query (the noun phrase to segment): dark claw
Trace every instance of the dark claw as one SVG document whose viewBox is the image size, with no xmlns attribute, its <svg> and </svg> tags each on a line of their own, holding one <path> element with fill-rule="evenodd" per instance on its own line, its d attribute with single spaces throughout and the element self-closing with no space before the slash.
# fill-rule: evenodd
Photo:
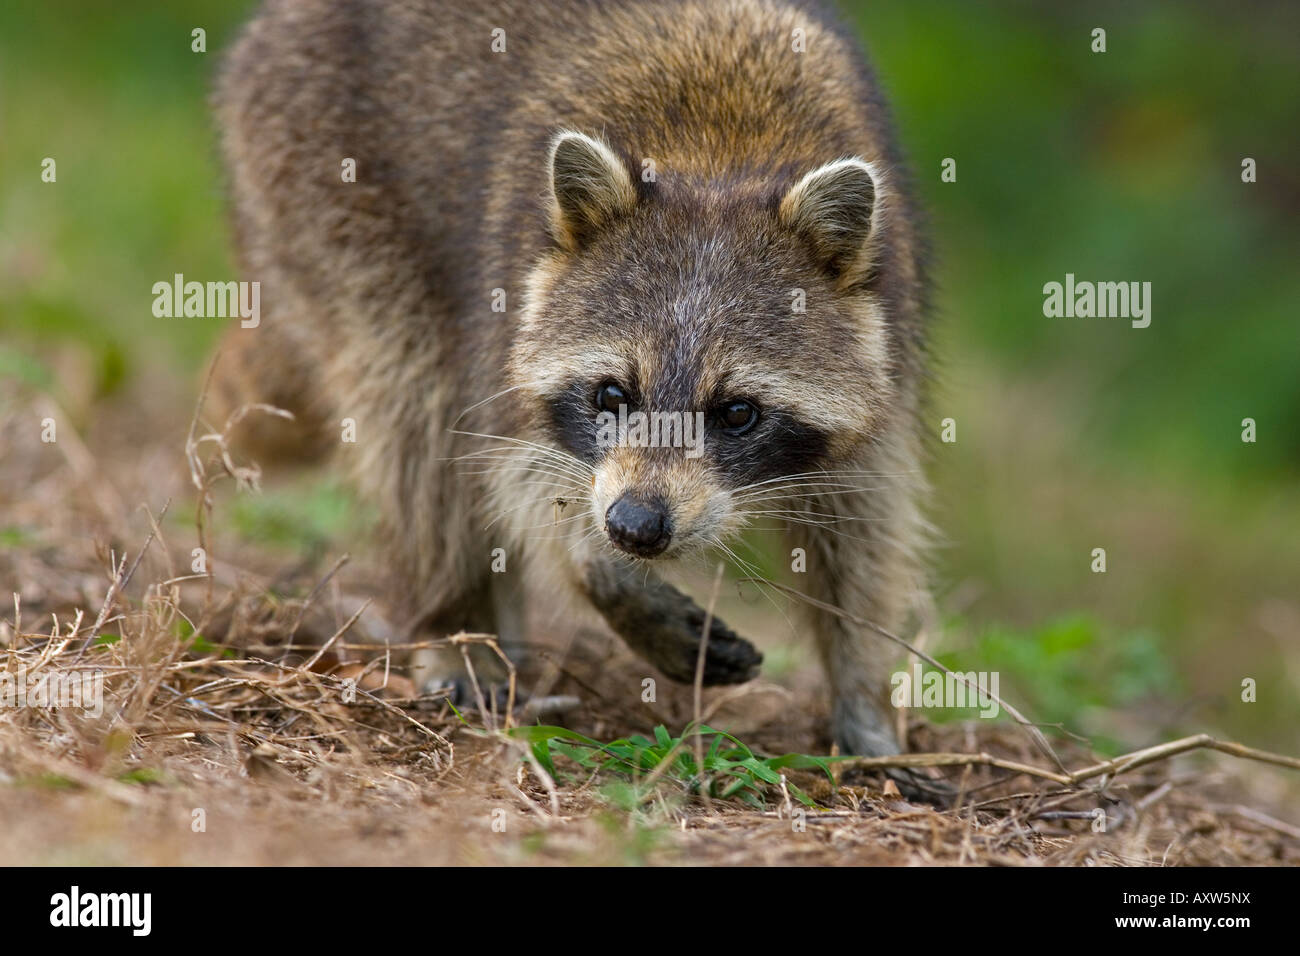
<svg viewBox="0 0 1300 956">
<path fill-rule="evenodd" d="M 763 659 L 761 653 L 747 640 L 738 636 L 716 616 L 711 623 L 702 676 L 702 685 L 709 686 L 742 683 L 757 677 Z M 683 683 L 694 683 L 705 614 L 701 609 L 693 608 L 679 619 L 682 631 L 672 635 L 671 639 L 659 638 L 649 648 L 651 660 L 671 679 Z"/>
<path fill-rule="evenodd" d="M 706 651 L 702 683 L 707 686 L 742 683 L 755 678 L 759 673 L 763 659 L 762 654 L 747 640 L 740 637 L 715 616 L 711 623 Z M 704 620 L 701 614 L 697 626 L 697 633 L 702 632 Z M 695 661 L 692 661 L 692 681 L 694 677 Z"/>
<path fill-rule="evenodd" d="M 479 703 L 472 681 L 466 676 L 438 680 L 439 687 L 430 691 L 431 696 L 444 697 L 460 710 L 477 710 Z M 485 706 L 499 714 L 505 714 L 509 701 L 509 687 L 504 684 L 492 684 L 486 686 L 479 684 Z M 515 702 L 516 708 L 523 702 L 522 695 L 517 693 Z"/>
</svg>

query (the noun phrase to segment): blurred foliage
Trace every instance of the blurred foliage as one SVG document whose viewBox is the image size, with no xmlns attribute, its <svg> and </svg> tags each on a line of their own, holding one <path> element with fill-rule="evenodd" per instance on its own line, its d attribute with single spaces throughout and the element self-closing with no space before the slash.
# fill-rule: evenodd
<svg viewBox="0 0 1300 956">
<path fill-rule="evenodd" d="M 907 3 L 871 2 L 851 6 L 895 109 L 918 183 L 934 219 L 941 313 L 951 335 L 939 344 L 958 365 L 966 349 L 988 350 L 1006 367 L 1060 383 L 1089 408 L 1081 439 L 1114 454 L 1128 454 L 1237 475 L 1265 472 L 1278 477 L 1300 475 L 1300 343 L 1293 307 L 1300 295 L 1300 241 L 1299 88 L 1300 8 L 1294 4 L 1171 3 L 968 3 L 921 0 Z M 1150 281 L 1153 286 L 1153 325 L 1140 331 L 1114 319 L 1045 319 L 1041 286 L 1069 272 L 1081 279 Z M 1235 433 L 1247 415 L 1266 428 L 1270 436 L 1244 455 Z M 957 182 L 940 182 L 940 163 L 945 156 L 957 159 Z M 1107 29 L 1107 53 L 1091 53 L 1092 28 Z M 1241 182 L 1242 157 L 1257 160 L 1258 182 Z"/>
<path fill-rule="evenodd" d="M 958 420 L 958 443 L 934 446 L 935 522 L 945 533 L 936 557 L 941 598 L 962 616 L 946 640 L 961 660 L 997 666 L 1052 720 L 1155 698 L 1189 700 L 1186 726 L 1223 725 L 1261 745 L 1300 747 L 1300 354 L 1294 306 L 1300 299 L 1300 189 L 1298 60 L 1300 4 L 969 1 L 959 0 L 845 0 L 890 99 L 931 224 L 937 285 L 936 384 L 930 418 Z M 214 63 L 252 4 L 222 0 L 8 0 L 0 12 L 0 373 L 60 392 L 64 349 L 87 352 L 72 366 L 106 396 L 154 371 L 192 381 L 221 324 L 219 320 L 155 319 L 150 286 L 178 272 L 205 279 L 232 276 L 220 173 L 206 100 Z M 1083 279 L 1152 282 L 1152 325 L 1139 331 L 1120 319 L 1047 319 L 1041 286 L 1070 272 Z M 287 546 L 311 546 L 343 524 L 329 489 L 319 499 L 271 496 L 240 508 L 241 530 Z M 1259 703 L 1241 706 L 1238 689 L 1244 675 L 1260 680 Z M 1092 575 L 1088 556 L 1094 547 L 1108 548 L 1109 571 Z M 41 159 L 58 160 L 58 184 L 40 183 Z M 1241 160 L 1249 155 L 1258 164 L 1258 183 L 1241 183 Z M 190 52 L 190 30 L 205 27 L 208 53 Z M 1091 29 L 1107 29 L 1107 53 L 1091 53 Z M 1239 441 L 1246 416 L 1259 423 L 1256 444 Z M 957 160 L 957 182 L 939 180 L 944 157 Z M 787 565 L 758 547 L 764 571 Z"/>
<path fill-rule="evenodd" d="M 995 625 L 984 628 L 965 649 L 937 657 L 944 665 L 960 673 L 999 673 L 999 694 L 1038 722 L 1059 724 L 1087 736 L 1099 750 L 1119 753 L 1126 745 L 1111 736 L 1115 724 L 1101 718 L 1113 708 L 1139 707 L 1154 697 L 1177 698 L 1186 692 L 1172 660 L 1156 636 L 1146 632 L 1112 633 L 1088 615 L 1073 615 L 1052 620 L 1028 632 Z M 933 718 L 973 719 L 979 716 L 976 707 L 926 713 Z M 963 622 L 953 621 L 949 630 L 960 631 Z"/>
<path fill-rule="evenodd" d="M 234 497 L 224 513 L 242 538 L 306 552 L 315 552 L 326 548 L 330 542 L 355 538 L 362 532 L 362 518 L 366 512 L 346 489 L 334 480 L 301 481 L 300 487 L 268 490 L 259 494 L 244 494 Z"/>
<path fill-rule="evenodd" d="M 152 316 L 152 283 L 179 273 L 204 277 L 230 274 L 223 206 L 223 190 L 206 98 L 216 54 L 232 35 L 251 4 L 184 0 L 115 3 L 13 0 L 0 5 L 0 264 L 0 358 L 34 337 L 44 347 L 61 340 L 133 360 L 176 363 L 188 371 L 201 362 L 221 320 L 158 320 Z M 206 28 L 208 54 L 191 53 L 191 29 Z M 48 156 L 57 161 L 57 183 L 40 182 L 41 161 Z"/>
</svg>

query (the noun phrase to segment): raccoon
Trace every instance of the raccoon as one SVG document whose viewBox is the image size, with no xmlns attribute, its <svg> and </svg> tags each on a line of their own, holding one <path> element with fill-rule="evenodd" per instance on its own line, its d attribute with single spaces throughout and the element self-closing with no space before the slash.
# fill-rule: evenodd
<svg viewBox="0 0 1300 956">
<path fill-rule="evenodd" d="M 214 393 L 230 402 L 272 400 L 297 414 L 295 443 L 334 447 L 380 515 L 401 607 L 422 634 L 488 630 L 517 645 L 528 631 L 527 594 L 567 595 L 594 608 L 631 649 L 674 681 L 693 680 L 706 614 L 659 571 L 716 552 L 754 522 L 775 519 L 807 562 L 800 587 L 818 602 L 892 630 L 902 627 L 924 586 L 921 412 L 927 291 L 919 218 L 880 91 L 860 49 L 828 9 L 798 0 L 482 0 L 268 0 L 226 55 L 215 97 L 241 270 L 263 286 L 261 327 L 230 330 Z M 886 690 L 895 650 L 870 630 L 815 605 L 807 623 L 824 664 L 834 739 L 844 752 L 881 756 L 900 750 Z M 752 680 L 762 656 L 716 618 L 706 641 L 705 684 Z M 638 412 L 701 425 L 692 448 L 633 441 L 616 425 Z M 356 443 L 338 442 L 342 419 L 355 425 Z"/>
</svg>

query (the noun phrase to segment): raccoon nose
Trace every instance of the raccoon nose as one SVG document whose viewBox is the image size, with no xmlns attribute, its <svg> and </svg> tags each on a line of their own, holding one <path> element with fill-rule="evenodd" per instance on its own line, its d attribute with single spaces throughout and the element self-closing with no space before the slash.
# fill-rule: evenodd
<svg viewBox="0 0 1300 956">
<path fill-rule="evenodd" d="M 622 550 L 640 557 L 653 557 L 663 552 L 668 546 L 671 536 L 663 505 L 623 495 L 606 512 L 606 530 L 612 542 Z"/>
</svg>

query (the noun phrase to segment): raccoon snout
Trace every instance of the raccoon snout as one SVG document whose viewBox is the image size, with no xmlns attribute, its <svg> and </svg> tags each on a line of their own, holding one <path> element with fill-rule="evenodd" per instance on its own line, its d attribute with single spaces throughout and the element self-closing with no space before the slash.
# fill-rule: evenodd
<svg viewBox="0 0 1300 956">
<path fill-rule="evenodd" d="M 662 553 L 667 547 L 671 539 L 671 528 L 662 503 L 625 494 L 611 505 L 605 515 L 606 531 L 611 541 L 622 550 L 640 557 L 653 557 Z"/>
</svg>

